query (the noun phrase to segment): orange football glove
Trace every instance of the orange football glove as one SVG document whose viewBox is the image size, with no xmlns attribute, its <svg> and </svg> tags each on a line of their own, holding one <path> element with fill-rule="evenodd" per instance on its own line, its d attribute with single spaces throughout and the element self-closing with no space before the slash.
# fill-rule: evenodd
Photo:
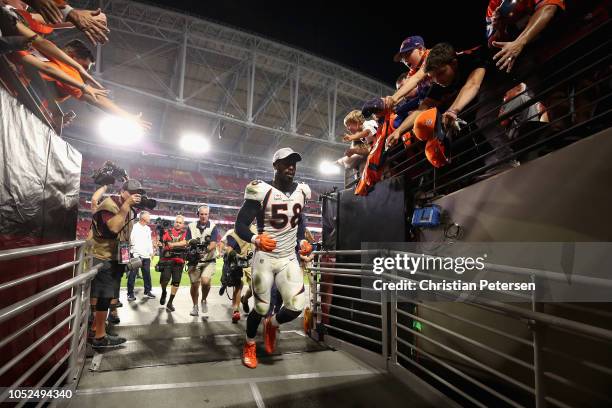
<svg viewBox="0 0 612 408">
<path fill-rule="evenodd" d="M 299 254 L 302 255 L 306 256 L 310 254 L 313 250 L 313 248 L 311 244 L 306 240 L 302 240 L 300 243 L 300 247 Z"/>
<path fill-rule="evenodd" d="M 276 248 L 277 242 L 266 233 L 258 234 L 256 239 L 255 244 L 257 248 L 265 252 L 270 252 L 274 250 Z"/>
</svg>

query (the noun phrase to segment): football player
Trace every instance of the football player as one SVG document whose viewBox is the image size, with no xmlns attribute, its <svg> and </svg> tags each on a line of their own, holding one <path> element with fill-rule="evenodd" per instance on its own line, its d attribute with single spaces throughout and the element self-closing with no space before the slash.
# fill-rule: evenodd
<svg viewBox="0 0 612 408">
<path fill-rule="evenodd" d="M 296 251 L 298 241 L 300 246 L 299 253 L 306 255 L 312 251 L 312 247 L 304 238 L 305 225 L 302 213 L 306 202 L 311 196 L 311 191 L 307 184 L 294 182 L 297 162 L 301 160 L 301 156 L 290 148 L 281 148 L 273 155 L 274 180 L 270 182 L 256 180 L 248 184 L 245 190 L 245 200 L 237 216 L 235 230 L 240 238 L 255 245 L 256 250 L 252 260 L 252 289 L 255 301 L 255 306 L 248 315 L 246 339 L 243 349 L 243 364 L 250 368 L 256 368 L 257 364 L 255 338 L 259 324 L 270 308 L 271 293 L 274 282 L 283 299 L 284 304 L 277 314 L 266 318 L 264 324 L 265 349 L 269 354 L 275 350 L 276 336 L 279 325 L 296 319 L 301 313 L 305 305 L 305 300 L 303 277 Z M 249 229 L 249 225 L 256 218 L 258 234 L 253 234 Z"/>
</svg>

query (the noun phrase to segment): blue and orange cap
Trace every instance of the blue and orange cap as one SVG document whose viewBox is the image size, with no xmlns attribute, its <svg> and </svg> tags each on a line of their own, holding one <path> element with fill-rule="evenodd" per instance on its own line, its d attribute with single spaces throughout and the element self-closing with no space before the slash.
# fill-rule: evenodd
<svg viewBox="0 0 612 408">
<path fill-rule="evenodd" d="M 402 55 L 410 52 L 415 49 L 419 47 L 424 47 L 424 39 L 420 36 L 410 36 L 405 39 L 402 43 L 398 52 L 393 58 L 394 62 L 399 62 Z"/>
</svg>

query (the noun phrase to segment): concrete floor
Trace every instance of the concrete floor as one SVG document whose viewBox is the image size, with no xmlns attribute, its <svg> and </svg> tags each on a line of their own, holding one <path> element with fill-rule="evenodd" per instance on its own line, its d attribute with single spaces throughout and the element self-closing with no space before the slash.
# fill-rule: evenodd
<svg viewBox="0 0 612 408">
<path fill-rule="evenodd" d="M 141 294 L 137 293 L 138 301 L 127 303 L 124 292 L 121 299 L 125 306 L 120 309 L 121 324 L 116 327 L 119 334 L 123 332 L 132 336 L 124 348 L 95 355 L 93 359 L 88 359 L 75 396 L 72 400 L 70 407 L 144 406 L 148 408 L 165 407 L 339 407 L 431 407 L 438 406 L 389 375 L 373 368 L 344 352 L 323 347 L 300 333 L 301 318 L 291 326 L 282 328 L 278 349 L 283 350 L 283 342 L 292 344 L 291 352 L 267 356 L 259 349 L 260 366 L 254 370 L 244 367 L 239 359 L 244 327 L 244 318 L 238 326 L 230 323 L 229 299 L 219 296 L 216 289 L 212 289 L 208 304 L 208 312 L 198 317 L 190 317 L 191 304 L 188 289 L 181 287 L 175 301 L 176 311 L 170 314 L 159 304 L 159 300 L 141 300 Z M 227 337 L 234 340 L 220 345 L 228 347 L 230 351 L 218 356 L 216 361 L 197 362 L 198 358 L 211 353 L 210 342 L 205 342 L 211 338 Z M 169 357 L 183 352 L 192 354 L 194 363 L 169 364 Z M 116 362 L 119 355 L 124 355 L 120 370 L 104 369 L 104 360 Z M 153 359 L 148 353 L 153 349 L 159 354 L 160 343 L 164 351 L 164 358 Z M 186 351 L 178 344 L 187 339 L 196 345 Z"/>
</svg>

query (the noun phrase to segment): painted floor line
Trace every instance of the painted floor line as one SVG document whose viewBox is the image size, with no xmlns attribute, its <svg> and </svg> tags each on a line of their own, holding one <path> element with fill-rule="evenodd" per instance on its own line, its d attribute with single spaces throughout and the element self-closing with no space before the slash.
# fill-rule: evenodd
<svg viewBox="0 0 612 408">
<path fill-rule="evenodd" d="M 172 383 L 150 384 L 109 387 L 103 388 L 80 389 L 76 391 L 76 395 L 89 395 L 124 392 L 129 392 L 183 388 L 194 388 L 215 386 L 234 385 L 271 382 L 287 380 L 298 380 L 318 378 L 327 378 L 372 375 L 376 373 L 369 369 L 360 369 L 356 370 L 337 371 L 323 372 L 316 372 L 297 374 L 292 374 L 280 376 L 253 378 L 251 377 L 234 379 L 214 380 L 195 382 Z"/>
</svg>

